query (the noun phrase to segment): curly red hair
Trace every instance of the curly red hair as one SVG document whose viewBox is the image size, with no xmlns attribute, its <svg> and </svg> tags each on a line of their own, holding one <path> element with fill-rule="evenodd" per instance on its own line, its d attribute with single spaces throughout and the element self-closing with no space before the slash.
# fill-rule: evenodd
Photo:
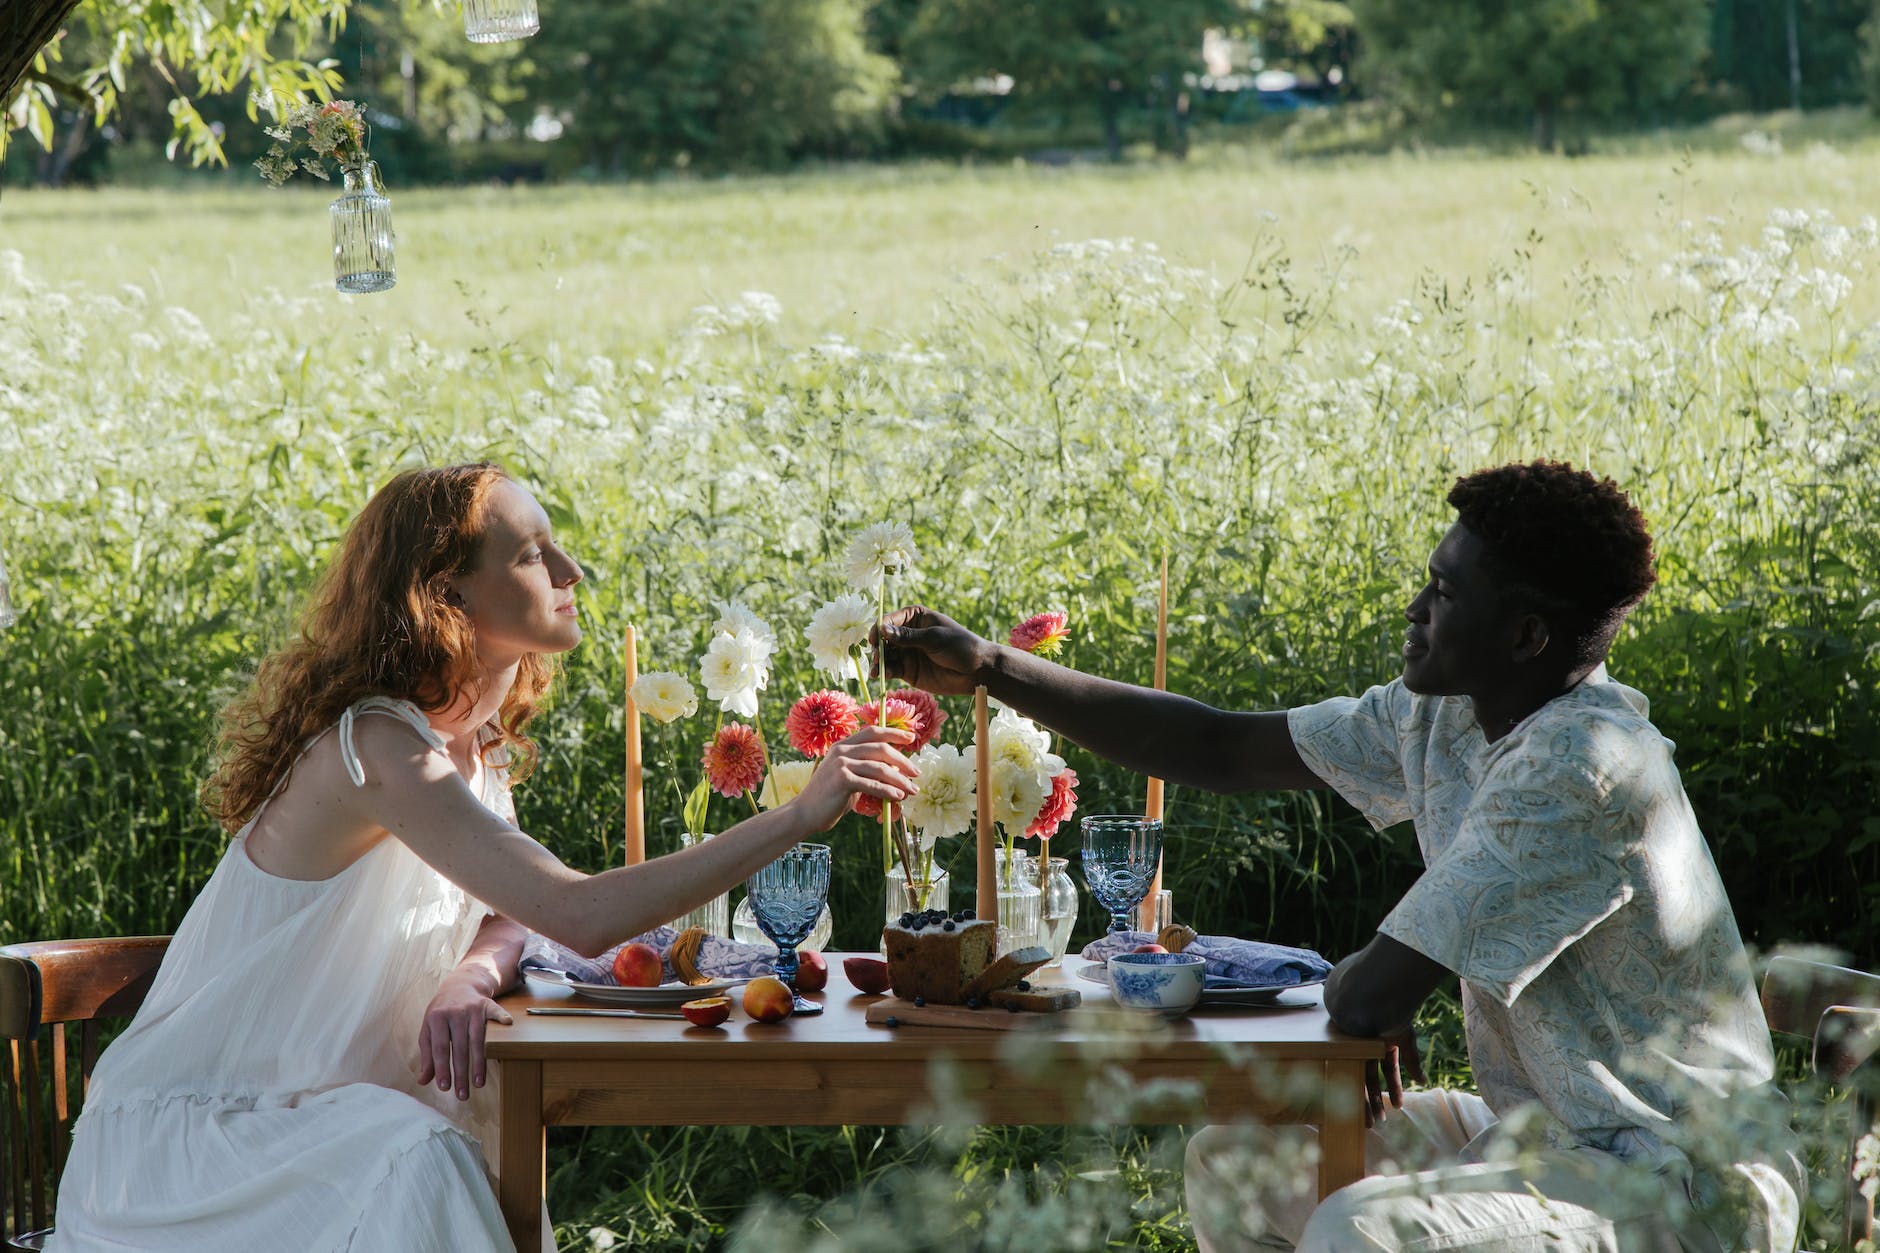
<svg viewBox="0 0 1880 1253">
<path fill-rule="evenodd" d="M 476 672 L 473 624 L 448 596 L 451 577 L 471 571 L 483 546 L 487 495 L 508 476 L 499 466 L 489 462 L 403 471 L 377 491 L 342 537 L 338 550 L 318 580 L 292 641 L 263 660 L 251 687 L 221 712 L 214 770 L 202 788 L 202 805 L 229 832 L 237 831 L 281 784 L 305 742 L 334 724 L 345 709 L 366 696 L 381 695 L 410 701 L 429 713 L 445 709 L 475 686 Z M 539 750 L 523 730 L 539 710 L 557 669 L 550 657 L 528 654 L 489 728 L 494 734 L 483 750 L 485 761 L 508 760 L 511 782 L 520 782 L 533 769 Z"/>
</svg>

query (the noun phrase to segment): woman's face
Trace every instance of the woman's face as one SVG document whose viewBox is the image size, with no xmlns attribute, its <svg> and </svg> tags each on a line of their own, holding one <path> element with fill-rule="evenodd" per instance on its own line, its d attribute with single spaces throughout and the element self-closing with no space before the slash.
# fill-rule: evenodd
<svg viewBox="0 0 1880 1253">
<path fill-rule="evenodd" d="M 527 653 L 558 653 L 573 648 L 581 638 L 573 588 L 584 577 L 580 566 L 554 543 L 547 514 L 527 491 L 510 480 L 499 480 L 486 498 L 484 543 L 475 569 L 454 579 L 452 585 L 474 627 L 481 661 L 495 669 L 511 664 Z"/>
</svg>

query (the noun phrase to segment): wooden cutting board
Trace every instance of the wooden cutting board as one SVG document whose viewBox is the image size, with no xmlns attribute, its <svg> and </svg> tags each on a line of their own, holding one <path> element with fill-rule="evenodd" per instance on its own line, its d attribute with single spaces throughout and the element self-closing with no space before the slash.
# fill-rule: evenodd
<svg viewBox="0 0 1880 1253">
<path fill-rule="evenodd" d="M 889 1017 L 896 1018 L 897 1025 L 950 1027 L 989 1030 L 1022 1029 L 1055 1018 L 1054 1014 L 1031 1012 L 1016 1012 L 993 1006 L 970 1009 L 963 1005 L 928 1004 L 917 1007 L 909 1001 L 890 996 L 869 1005 L 865 1012 L 867 1024 L 885 1026 Z"/>
</svg>

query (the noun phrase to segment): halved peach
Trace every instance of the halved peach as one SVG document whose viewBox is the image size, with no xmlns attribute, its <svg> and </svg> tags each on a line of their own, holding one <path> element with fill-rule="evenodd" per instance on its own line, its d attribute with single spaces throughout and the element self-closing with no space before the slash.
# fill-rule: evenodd
<svg viewBox="0 0 1880 1253">
<path fill-rule="evenodd" d="M 879 994 L 887 991 L 890 983 L 887 964 L 880 958 L 864 956 L 852 956 L 843 959 L 844 972 L 850 983 L 858 992 L 866 994 Z"/>
<path fill-rule="evenodd" d="M 719 1025 L 726 1021 L 730 1014 L 730 1001 L 728 997 L 719 996 L 705 998 L 684 1003 L 681 1007 L 681 1011 L 687 1021 L 697 1026 L 710 1027 Z"/>
</svg>

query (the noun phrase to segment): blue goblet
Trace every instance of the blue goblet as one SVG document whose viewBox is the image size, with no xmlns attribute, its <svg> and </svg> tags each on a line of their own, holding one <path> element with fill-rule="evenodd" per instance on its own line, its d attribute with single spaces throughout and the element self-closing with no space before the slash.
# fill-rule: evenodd
<svg viewBox="0 0 1880 1253">
<path fill-rule="evenodd" d="M 1130 915 L 1144 899 L 1161 861 L 1162 821 L 1138 815 L 1092 815 L 1082 818 L 1083 847 L 1082 868 L 1093 896 L 1111 915 L 1110 934 L 1131 930 Z"/>
<path fill-rule="evenodd" d="M 831 877 L 831 852 L 827 845 L 799 844 L 749 878 L 747 889 L 752 910 L 760 929 L 779 949 L 773 972 L 792 990 L 796 1015 L 821 1014 L 823 1007 L 796 994 L 797 948 L 809 935 L 825 903 Z"/>
</svg>

